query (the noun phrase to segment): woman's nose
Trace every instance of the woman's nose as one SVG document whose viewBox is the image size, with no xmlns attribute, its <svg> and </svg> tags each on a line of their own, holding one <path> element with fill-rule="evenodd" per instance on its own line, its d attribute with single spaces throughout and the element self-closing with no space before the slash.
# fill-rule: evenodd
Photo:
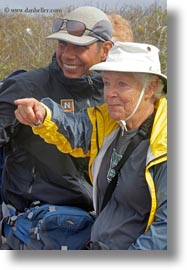
<svg viewBox="0 0 187 270">
<path fill-rule="evenodd" d="M 111 85 L 110 87 L 108 87 L 104 89 L 104 93 L 105 97 L 111 98 L 112 97 L 116 97 L 117 96 L 117 92 L 115 91 L 115 87 L 114 89 Z"/>
</svg>

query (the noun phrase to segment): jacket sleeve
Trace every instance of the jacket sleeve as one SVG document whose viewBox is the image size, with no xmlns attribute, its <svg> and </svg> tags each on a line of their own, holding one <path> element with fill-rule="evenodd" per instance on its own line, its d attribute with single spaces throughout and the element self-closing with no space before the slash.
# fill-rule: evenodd
<svg viewBox="0 0 187 270">
<path fill-rule="evenodd" d="M 145 233 L 140 236 L 135 243 L 132 244 L 129 248 L 129 250 L 166 250 L 167 248 L 167 163 L 165 162 L 159 165 L 158 165 L 153 168 L 153 176 L 155 184 L 157 195 L 157 210 L 156 212 L 154 221 L 150 226 L 149 230 Z"/>
<path fill-rule="evenodd" d="M 90 144 L 92 132 L 92 125 L 90 120 L 86 109 L 80 111 L 75 113 L 64 112 L 62 106 L 58 104 L 49 98 L 45 98 L 40 101 L 46 106 L 47 115 L 43 124 L 38 127 L 33 127 L 33 132 L 38 135 L 39 135 L 48 143 L 54 144 L 61 152 L 68 153 L 76 157 L 84 157 L 90 155 Z"/>
<path fill-rule="evenodd" d="M 18 124 L 18 120 L 17 122 L 14 114 L 16 107 L 14 103 L 14 100 L 29 95 L 25 95 L 25 89 L 24 84 L 18 82 L 14 79 L 9 79 L 1 86 L 0 91 L 0 148 L 4 145 L 9 142 L 12 131 L 14 126 Z"/>
<path fill-rule="evenodd" d="M 3 152 L 1 147 L 0 150 L 0 191 L 1 189 L 1 177 L 3 166 Z M 0 203 L 1 201 L 1 194 L 0 196 Z"/>
</svg>

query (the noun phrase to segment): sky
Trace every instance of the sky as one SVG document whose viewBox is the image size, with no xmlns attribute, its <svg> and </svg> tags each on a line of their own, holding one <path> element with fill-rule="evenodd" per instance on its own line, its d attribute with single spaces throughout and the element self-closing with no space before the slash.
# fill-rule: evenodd
<svg viewBox="0 0 187 270">
<path fill-rule="evenodd" d="M 167 0 L 94 0 L 43 0 L 0 0 L 0 12 L 7 12 L 5 13 L 11 12 L 11 9 L 15 9 L 15 8 L 19 9 L 26 10 L 26 8 L 36 8 L 42 11 L 41 7 L 42 8 L 44 13 L 44 9 L 49 9 L 62 8 L 71 6 L 75 7 L 83 5 L 89 5 L 98 7 L 102 9 L 103 8 L 107 6 L 107 9 L 112 10 L 115 8 L 120 9 L 120 7 L 135 5 L 146 6 L 151 4 L 155 2 L 159 3 L 162 5 L 166 6 Z"/>
</svg>

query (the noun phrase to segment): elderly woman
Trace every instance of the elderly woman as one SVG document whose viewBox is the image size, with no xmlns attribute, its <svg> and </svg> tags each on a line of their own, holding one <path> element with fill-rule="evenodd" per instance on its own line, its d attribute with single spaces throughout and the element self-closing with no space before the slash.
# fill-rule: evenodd
<svg viewBox="0 0 187 270">
<path fill-rule="evenodd" d="M 167 250 L 167 106 L 167 102 L 165 97 L 166 89 L 166 76 L 161 73 L 158 49 L 152 45 L 136 43 L 125 43 L 119 42 L 111 50 L 105 62 L 95 65 L 90 69 L 101 73 L 104 83 L 104 95 L 106 104 L 97 107 L 84 110 L 76 114 L 64 113 L 61 107 L 48 98 L 42 100 L 41 103 L 34 99 L 25 99 L 14 101 L 18 107 L 15 113 L 17 118 L 21 123 L 32 126 L 34 132 L 44 138 L 46 142 L 55 144 L 60 151 L 67 152 L 76 157 L 85 156 L 90 156 L 90 175 L 93 180 L 94 190 L 94 204 L 97 217 L 92 229 L 89 249 L 138 250 Z"/>
</svg>

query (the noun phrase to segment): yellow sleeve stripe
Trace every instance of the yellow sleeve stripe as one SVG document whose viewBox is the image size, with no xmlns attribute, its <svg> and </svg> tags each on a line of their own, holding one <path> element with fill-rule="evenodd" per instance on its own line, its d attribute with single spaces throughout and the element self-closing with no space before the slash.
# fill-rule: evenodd
<svg viewBox="0 0 187 270">
<path fill-rule="evenodd" d="M 33 133 L 43 138 L 45 142 L 50 143 L 56 145 L 56 146 L 59 150 L 60 151 L 64 153 L 68 153 L 75 157 L 88 157 L 90 154 L 89 150 L 86 154 L 84 153 L 82 148 L 78 148 L 72 149 L 71 145 L 67 139 L 66 140 L 65 136 L 58 132 L 58 127 L 51 119 L 51 112 L 49 108 L 43 104 L 46 110 L 46 116 L 44 121 L 40 126 L 36 127 L 32 127 Z"/>
</svg>

